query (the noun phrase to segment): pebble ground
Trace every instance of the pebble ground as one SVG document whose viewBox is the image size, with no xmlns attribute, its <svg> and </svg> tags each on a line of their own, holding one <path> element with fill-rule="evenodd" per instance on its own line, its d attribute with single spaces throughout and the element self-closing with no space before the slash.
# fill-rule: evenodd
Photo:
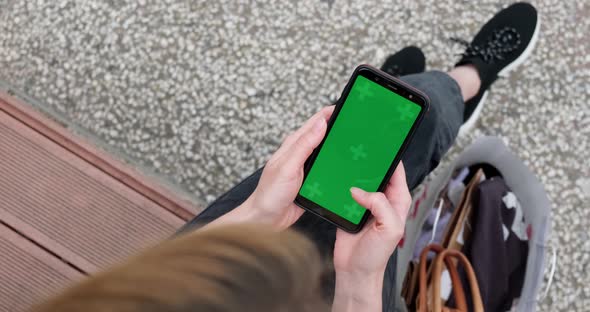
<svg viewBox="0 0 590 312">
<path fill-rule="evenodd" d="M 192 194 L 201 205 L 205 205 L 266 161 L 286 134 L 295 129 L 309 116 L 338 95 L 354 67 L 361 63 L 380 64 L 387 55 L 407 45 L 417 45 L 426 52 L 428 69 L 449 69 L 462 49 L 448 40 L 452 35 L 469 39 L 486 20 L 510 1 L 399 0 L 387 1 L 302 0 L 298 1 L 226 0 L 206 1 L 151 0 L 123 1 L 0 0 L 0 80 L 3 86 L 37 100 L 42 109 L 50 112 L 102 145 L 148 171 L 153 172 Z M 502 137 L 539 177 L 545 185 L 553 203 L 553 243 L 558 249 L 558 269 L 548 296 L 538 304 L 541 311 L 590 311 L 590 159 L 590 2 L 586 0 L 567 1 L 533 0 L 541 15 L 541 35 L 537 47 L 527 62 L 510 76 L 495 83 L 477 127 L 469 136 L 459 140 L 448 156 L 453 156 L 479 135 L 496 135 Z"/>
</svg>

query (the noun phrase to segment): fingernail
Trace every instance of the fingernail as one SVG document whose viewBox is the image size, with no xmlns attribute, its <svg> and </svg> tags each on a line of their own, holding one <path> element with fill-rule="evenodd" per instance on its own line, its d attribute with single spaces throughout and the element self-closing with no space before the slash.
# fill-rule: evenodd
<svg viewBox="0 0 590 312">
<path fill-rule="evenodd" d="M 360 196 L 364 195 L 365 192 L 361 189 L 356 187 L 352 187 L 351 186 L 350 191 L 353 196 Z"/>
<path fill-rule="evenodd" d="M 325 122 L 322 118 L 319 118 L 315 123 L 314 127 L 314 131 L 317 133 L 322 133 L 324 132 Z"/>
</svg>

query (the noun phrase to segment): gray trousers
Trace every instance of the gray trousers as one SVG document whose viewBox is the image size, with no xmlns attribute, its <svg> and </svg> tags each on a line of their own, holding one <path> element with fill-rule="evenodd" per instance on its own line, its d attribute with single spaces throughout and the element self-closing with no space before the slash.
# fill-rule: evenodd
<svg viewBox="0 0 590 312">
<path fill-rule="evenodd" d="M 459 86 L 456 82 L 445 73 L 437 71 L 433 71 L 401 77 L 403 81 L 422 91 L 430 98 L 431 106 L 409 145 L 403 158 L 409 188 L 413 189 L 421 183 L 428 173 L 435 169 L 442 157 L 453 143 L 463 120 L 464 105 Z M 201 213 L 182 228 L 180 233 L 194 230 L 212 221 L 235 208 L 245 201 L 257 186 L 262 171 L 262 167 L 217 199 Z M 331 258 L 334 247 L 336 228 L 327 222 L 309 213 L 305 212 L 302 216 L 292 227 L 302 232 L 315 242 L 323 256 Z M 383 311 L 393 311 L 399 302 L 399 294 L 394 294 L 395 270 L 397 257 L 395 252 L 389 260 L 384 277 L 383 296 Z M 323 282 L 323 287 L 326 299 L 331 301 L 333 297 L 335 277 L 333 272 Z"/>
</svg>

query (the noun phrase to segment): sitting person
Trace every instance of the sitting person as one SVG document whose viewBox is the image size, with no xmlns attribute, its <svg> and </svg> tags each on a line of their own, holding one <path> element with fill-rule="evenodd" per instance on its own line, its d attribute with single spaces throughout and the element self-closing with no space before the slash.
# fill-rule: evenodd
<svg viewBox="0 0 590 312">
<path fill-rule="evenodd" d="M 403 234 L 405 221 L 411 201 L 409 190 L 415 187 L 436 167 L 459 133 L 464 133 L 475 124 L 490 87 L 497 78 L 512 70 L 529 55 L 538 35 L 538 20 L 536 10 L 527 3 L 516 3 L 497 13 L 480 31 L 466 49 L 456 66 L 447 73 L 438 71 L 424 72 L 424 57 L 417 48 L 407 48 L 390 57 L 381 69 L 392 74 L 403 74 L 402 80 L 427 94 L 431 101 L 431 108 L 420 126 L 384 192 L 368 192 L 353 188 L 351 196 L 362 206 L 370 210 L 372 217 L 359 234 L 347 233 L 304 211 L 293 203 L 303 181 L 304 162 L 324 137 L 333 106 L 324 108 L 288 137 L 263 168 L 257 171 L 219 198 L 182 229 L 180 235 L 118 267 L 92 277 L 36 308 L 40 311 L 310 311 L 328 310 L 337 311 L 392 311 L 399 296 L 392 292 L 395 272 L 395 248 Z M 332 260 L 334 272 L 323 275 L 323 258 Z"/>
</svg>

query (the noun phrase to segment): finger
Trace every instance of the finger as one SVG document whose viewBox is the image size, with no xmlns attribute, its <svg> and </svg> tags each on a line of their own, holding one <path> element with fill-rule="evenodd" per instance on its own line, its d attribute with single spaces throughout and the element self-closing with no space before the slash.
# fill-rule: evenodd
<svg viewBox="0 0 590 312">
<path fill-rule="evenodd" d="M 307 133 L 313 126 L 315 122 L 319 119 L 323 119 L 327 122 L 331 116 L 334 110 L 334 106 L 325 107 L 315 114 L 301 127 L 285 139 L 280 149 L 284 150 L 288 150 L 300 138 L 303 133 Z"/>
<path fill-rule="evenodd" d="M 408 189 L 405 171 L 404 164 L 400 161 L 390 179 L 386 188 L 385 192 L 386 196 L 390 199 L 395 199 L 397 195 L 402 195 L 407 192 L 409 192 Z"/>
<path fill-rule="evenodd" d="M 400 217 L 405 220 L 408 213 L 409 208 L 411 204 L 411 196 L 409 192 L 406 179 L 405 170 L 402 162 L 400 162 L 393 174 L 385 190 L 385 195 L 391 204 L 395 209 Z"/>
<path fill-rule="evenodd" d="M 380 192 L 369 193 L 359 188 L 353 187 L 352 186 L 351 191 L 352 197 L 362 206 L 371 211 L 371 213 L 375 218 L 377 222 L 383 224 L 387 225 L 392 224 L 393 219 L 391 206 L 388 200 L 384 194 Z"/>
<path fill-rule="evenodd" d="M 300 135 L 296 141 L 283 151 L 278 161 L 283 166 L 285 166 L 286 170 L 296 170 L 303 169 L 304 164 L 313 151 L 321 142 L 326 132 L 327 126 L 325 119 L 321 118 L 317 118 L 311 128 Z"/>
</svg>

